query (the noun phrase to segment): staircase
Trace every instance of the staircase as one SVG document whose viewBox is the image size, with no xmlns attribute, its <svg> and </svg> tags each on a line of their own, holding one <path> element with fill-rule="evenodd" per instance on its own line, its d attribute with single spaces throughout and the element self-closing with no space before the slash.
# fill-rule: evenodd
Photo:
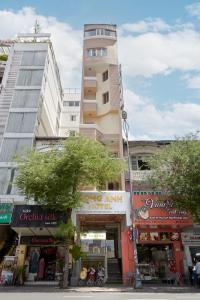
<svg viewBox="0 0 200 300">
<path fill-rule="evenodd" d="M 114 259 L 108 259 L 107 264 L 108 274 L 108 278 L 106 283 L 111 284 L 122 284 L 122 280 L 121 267 L 121 261 L 122 260 L 113 258 Z"/>
</svg>

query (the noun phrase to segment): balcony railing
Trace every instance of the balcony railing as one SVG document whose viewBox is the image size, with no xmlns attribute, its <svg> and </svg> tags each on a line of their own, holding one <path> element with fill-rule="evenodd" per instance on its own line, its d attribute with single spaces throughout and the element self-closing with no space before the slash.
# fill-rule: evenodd
<svg viewBox="0 0 200 300">
<path fill-rule="evenodd" d="M 96 77 L 86 77 L 85 75 L 84 80 L 84 85 L 85 89 L 87 87 L 93 88 L 96 88 L 97 84 L 97 82 Z"/>
<path fill-rule="evenodd" d="M 97 112 L 97 101 L 95 100 L 90 100 L 84 99 L 83 102 L 83 112 L 87 113 L 91 113 L 96 114 Z"/>
<path fill-rule="evenodd" d="M 151 172 L 150 170 L 132 170 L 131 173 L 131 181 L 146 181 Z M 129 176 L 128 172 L 129 171 L 125 172 L 125 177 L 128 181 L 129 180 Z"/>
<path fill-rule="evenodd" d="M 80 134 L 84 135 L 93 139 L 100 141 L 101 139 L 102 134 L 98 128 L 96 124 L 80 124 Z"/>
</svg>

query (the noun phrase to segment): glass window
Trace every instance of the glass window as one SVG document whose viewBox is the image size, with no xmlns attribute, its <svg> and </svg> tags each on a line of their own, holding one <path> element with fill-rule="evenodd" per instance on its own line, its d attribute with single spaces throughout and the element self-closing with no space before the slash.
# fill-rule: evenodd
<svg viewBox="0 0 200 300">
<path fill-rule="evenodd" d="M 91 36 L 95 36 L 96 34 L 96 30 L 94 29 L 95 30 L 91 30 L 85 31 L 85 37 Z"/>
<path fill-rule="evenodd" d="M 40 91 L 38 90 L 16 90 L 14 94 L 14 95 L 11 106 L 14 108 L 19 108 L 23 107 L 26 108 L 37 108 L 38 106 Z"/>
<path fill-rule="evenodd" d="M 6 132 L 19 133 L 33 133 L 36 120 L 36 113 L 10 113 L 9 115 L 7 128 L 6 131 Z"/>
<path fill-rule="evenodd" d="M 90 48 L 88 49 L 87 50 L 87 55 L 91 57 L 96 56 L 106 56 L 107 54 L 107 49 L 105 48 Z"/>
<path fill-rule="evenodd" d="M 19 73 L 17 83 L 17 85 L 22 86 L 41 86 L 42 82 L 43 70 L 20 70 Z"/>
<path fill-rule="evenodd" d="M 147 154 L 143 155 L 131 156 L 131 162 L 132 170 L 150 170 L 150 169 L 147 162 L 144 160 L 148 160 L 147 159 L 150 155 L 151 154 Z"/>
<path fill-rule="evenodd" d="M 102 95 L 103 99 L 103 104 L 105 104 L 109 102 L 109 92 L 107 92 Z"/>
<path fill-rule="evenodd" d="M 110 36 L 115 37 L 116 35 L 116 31 L 110 30 L 109 29 L 97 28 L 98 29 L 89 30 L 85 31 L 85 37 L 94 36 L 101 36 L 105 35 L 106 36 Z"/>
<path fill-rule="evenodd" d="M 69 136 L 76 136 L 76 131 L 74 130 L 70 130 L 69 132 Z"/>
<path fill-rule="evenodd" d="M 108 79 L 108 70 L 104 72 L 103 72 L 102 76 L 102 80 L 105 81 Z"/>
<path fill-rule="evenodd" d="M 3 162 L 11 161 L 16 154 L 21 154 L 30 149 L 32 145 L 32 139 L 24 138 L 17 139 L 15 138 L 5 138 L 3 141 L 2 148 L 0 156 L 0 161 L 5 161 Z"/>
<path fill-rule="evenodd" d="M 77 106 L 78 107 L 80 103 L 79 101 L 75 101 L 75 106 Z"/>
<path fill-rule="evenodd" d="M 43 66 L 45 63 L 45 59 L 47 54 L 46 51 L 24 51 L 23 54 L 21 64 L 23 66 L 31 66 L 29 65 L 38 66 Z"/>
<path fill-rule="evenodd" d="M 71 115 L 70 117 L 70 121 L 76 121 L 76 115 Z"/>
</svg>

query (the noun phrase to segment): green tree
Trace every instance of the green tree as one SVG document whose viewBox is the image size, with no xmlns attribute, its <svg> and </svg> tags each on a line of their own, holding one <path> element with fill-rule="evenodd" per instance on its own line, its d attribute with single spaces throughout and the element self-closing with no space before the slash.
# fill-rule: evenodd
<svg viewBox="0 0 200 300">
<path fill-rule="evenodd" d="M 174 201 L 175 206 L 179 209 L 183 209 L 191 213 L 195 220 L 200 220 L 200 141 L 197 134 L 189 134 L 172 142 L 157 153 L 148 161 L 151 169 L 150 182 L 155 188 L 163 191 L 164 195 L 169 195 Z"/>
<path fill-rule="evenodd" d="M 71 219 L 72 208 L 73 209 L 81 205 L 81 196 L 80 191 L 82 187 L 90 185 L 100 188 L 107 182 L 114 181 L 118 179 L 124 167 L 123 161 L 112 157 L 106 149 L 105 146 L 98 142 L 82 136 L 78 137 L 70 137 L 63 144 L 62 149 L 53 149 L 46 152 L 39 152 L 35 150 L 30 151 L 25 157 L 18 158 L 18 175 L 16 179 L 16 184 L 20 191 L 29 199 L 33 199 L 38 204 L 56 211 L 66 211 L 67 215 L 67 220 Z M 66 251 L 67 255 L 64 276 L 64 288 L 67 284 L 68 270 L 68 261 L 69 243 L 66 243 Z M 71 238 L 72 228 L 68 229 L 65 227 L 63 231 L 64 239 L 66 240 Z M 62 235 L 62 227 L 59 235 Z"/>
</svg>

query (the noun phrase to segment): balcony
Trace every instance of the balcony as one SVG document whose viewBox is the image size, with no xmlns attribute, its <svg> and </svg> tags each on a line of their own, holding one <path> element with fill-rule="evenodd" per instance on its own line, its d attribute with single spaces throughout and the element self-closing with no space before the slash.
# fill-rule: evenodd
<svg viewBox="0 0 200 300">
<path fill-rule="evenodd" d="M 96 116 L 97 112 L 97 102 L 96 100 L 92 100 L 84 99 L 83 102 L 83 113 L 85 114 L 89 114 L 95 116 Z"/>
<path fill-rule="evenodd" d="M 131 181 L 147 181 L 148 177 L 149 176 L 151 171 L 149 170 L 132 170 L 131 173 Z M 125 173 L 125 177 L 128 181 L 129 179 L 129 175 L 127 170 Z"/>
<path fill-rule="evenodd" d="M 96 124 L 80 124 L 80 134 L 81 134 L 88 137 L 99 141 L 101 140 L 102 134 L 99 130 Z"/>
<path fill-rule="evenodd" d="M 104 144 L 109 145 L 107 144 L 111 145 L 118 144 L 119 142 L 122 138 L 120 134 L 102 134 L 101 138 L 101 142 Z"/>
<path fill-rule="evenodd" d="M 89 77 L 90 76 L 86 77 L 85 75 L 84 80 L 84 87 L 87 88 L 96 88 L 97 86 L 97 82 L 96 77 L 91 76 Z"/>
</svg>

